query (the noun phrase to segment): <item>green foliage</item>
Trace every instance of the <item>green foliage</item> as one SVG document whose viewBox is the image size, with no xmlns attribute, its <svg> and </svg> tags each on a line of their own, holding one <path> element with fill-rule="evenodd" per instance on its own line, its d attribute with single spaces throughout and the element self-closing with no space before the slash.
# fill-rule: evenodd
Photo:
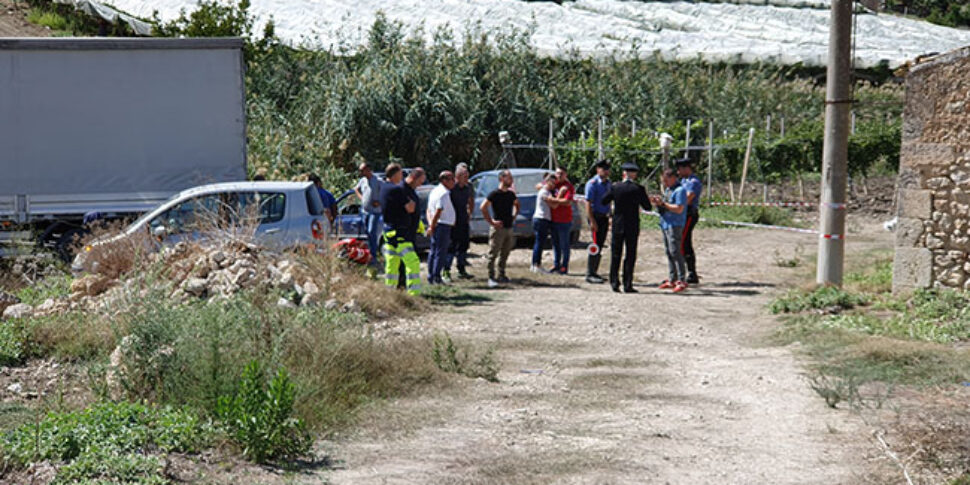
<svg viewBox="0 0 970 485">
<path fill-rule="evenodd" d="M 498 382 L 499 365 L 495 360 L 491 349 L 487 350 L 477 357 L 470 356 L 467 350 L 460 350 L 448 334 L 442 335 L 435 335 L 433 341 L 432 358 L 437 367 L 443 371 L 457 374 L 472 378 L 482 378 L 490 382 Z"/>
<path fill-rule="evenodd" d="M 824 286 L 809 292 L 791 291 L 773 301 L 769 306 L 770 311 L 775 314 L 782 313 L 796 313 L 811 310 L 819 310 L 835 308 L 839 310 L 850 309 L 859 305 L 864 305 L 870 300 L 864 295 L 855 295 L 836 287 Z"/>
<path fill-rule="evenodd" d="M 931 23 L 953 27 L 970 25 L 970 5 L 966 1 L 940 0 L 886 0 L 885 9 L 899 13 L 904 13 L 924 18 Z"/>
<path fill-rule="evenodd" d="M 302 421 L 293 417 L 295 394 L 294 386 L 285 370 L 281 368 L 267 386 L 265 374 L 258 362 L 254 360 L 246 366 L 234 394 L 219 399 L 215 413 L 227 429 L 229 436 L 241 446 L 246 457 L 257 462 L 265 462 L 269 460 L 295 458 L 308 452 L 312 443 Z"/>
<path fill-rule="evenodd" d="M 212 428 L 191 412 L 167 407 L 155 408 L 137 404 L 121 402 L 117 403 L 101 403 L 81 411 L 62 413 L 52 412 L 36 423 L 26 424 L 4 435 L 0 443 L 4 456 L 16 463 L 23 464 L 44 460 L 58 460 L 66 463 L 59 470 L 55 483 L 77 483 L 84 480 L 94 479 L 127 483 L 168 483 L 162 476 L 158 460 L 147 453 L 151 451 L 196 453 L 212 441 Z"/>
<path fill-rule="evenodd" d="M 58 275 L 47 277 L 39 281 L 34 284 L 23 288 L 17 291 L 16 295 L 22 302 L 32 306 L 36 306 L 42 303 L 49 298 L 60 299 L 67 297 L 70 293 L 70 286 L 72 282 L 72 278 L 68 275 Z"/>
<path fill-rule="evenodd" d="M 66 19 L 56 12 L 44 10 L 39 8 L 32 8 L 28 14 L 27 19 L 28 22 L 47 27 L 55 31 L 63 31 L 67 29 L 68 23 Z"/>
<path fill-rule="evenodd" d="M 504 129 L 519 143 L 547 140 L 548 119 L 557 120 L 556 138 L 561 158 L 575 176 L 584 178 L 595 156 L 590 137 L 580 141 L 582 133 L 592 133 L 600 116 L 608 117 L 607 146 L 616 149 L 611 158 L 635 160 L 647 168 L 656 162 L 654 131 L 666 130 L 682 141 L 687 118 L 693 119 L 692 144 L 703 144 L 707 126 L 696 121 L 714 119 L 720 142 L 733 144 L 719 155 L 718 177 L 737 174 L 748 126 L 762 127 L 766 115 L 785 116 L 790 134 L 781 140 L 759 138 L 755 160 L 766 178 L 820 165 L 822 89 L 809 80 L 798 78 L 799 70 L 767 65 L 729 66 L 697 62 L 675 63 L 634 51 L 595 60 L 581 58 L 555 59 L 541 56 L 531 44 L 531 31 L 470 32 L 460 39 L 447 29 L 436 30 L 428 41 L 421 32 L 408 32 L 402 25 L 379 15 L 367 35 L 368 43 L 353 53 L 339 46 L 331 51 L 312 51 L 282 46 L 273 36 L 272 27 L 260 37 L 254 35 L 246 1 L 224 5 L 203 1 L 198 10 L 158 29 L 161 35 L 242 35 L 248 39 L 246 72 L 250 170 L 266 172 L 271 179 L 290 178 L 309 171 L 319 172 L 329 186 L 347 187 L 357 154 L 379 165 L 394 157 L 434 172 L 459 162 L 470 162 L 475 170 L 490 169 L 502 155 L 496 134 Z M 860 120 L 886 121 L 901 112 L 901 95 L 898 88 L 859 86 L 856 92 Z M 892 149 L 858 149 L 862 167 L 870 167 L 870 157 L 892 157 Z M 522 166 L 541 162 L 545 152 L 517 151 L 516 156 Z M 637 137 L 626 137 L 634 120 L 641 130 Z M 873 132 L 861 121 L 861 135 Z"/>
<path fill-rule="evenodd" d="M 25 338 L 22 324 L 18 321 L 12 319 L 7 321 L 0 321 L 0 366 L 9 366 L 19 364 L 25 356 Z"/>
</svg>

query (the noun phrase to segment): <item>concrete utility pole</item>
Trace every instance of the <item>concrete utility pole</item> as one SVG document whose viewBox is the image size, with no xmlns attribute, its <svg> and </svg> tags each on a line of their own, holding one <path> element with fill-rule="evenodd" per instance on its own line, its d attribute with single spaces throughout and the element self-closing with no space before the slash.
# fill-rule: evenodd
<svg viewBox="0 0 970 485">
<path fill-rule="evenodd" d="M 823 152 L 822 190 L 820 208 L 820 234 L 817 273 L 817 284 L 841 286 L 843 281 L 847 176 L 847 152 L 850 127 L 851 89 L 851 54 L 852 0 L 832 0 L 826 89 L 825 125 Z"/>
</svg>

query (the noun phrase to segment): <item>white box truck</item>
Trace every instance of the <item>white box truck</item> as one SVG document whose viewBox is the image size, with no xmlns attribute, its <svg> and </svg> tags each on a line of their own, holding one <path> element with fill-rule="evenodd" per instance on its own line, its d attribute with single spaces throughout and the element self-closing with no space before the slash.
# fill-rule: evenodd
<svg viewBox="0 0 970 485">
<path fill-rule="evenodd" d="M 153 208 L 180 190 L 207 183 L 246 180 L 246 135 L 243 44 L 241 39 L 60 38 L 42 39 L 0 38 L 0 257 L 24 251 L 24 241 L 56 249 L 66 257 L 66 249 L 81 231 L 85 214 L 111 220 L 130 218 Z"/>
</svg>

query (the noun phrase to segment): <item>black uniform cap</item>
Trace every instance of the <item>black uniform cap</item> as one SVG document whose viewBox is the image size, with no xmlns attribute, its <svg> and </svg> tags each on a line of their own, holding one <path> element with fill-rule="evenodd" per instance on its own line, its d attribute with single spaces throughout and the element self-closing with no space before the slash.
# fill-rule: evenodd
<svg viewBox="0 0 970 485">
<path fill-rule="evenodd" d="M 593 166 L 596 168 L 610 169 L 610 162 L 606 160 L 600 160 Z"/>
<path fill-rule="evenodd" d="M 681 158 L 676 160 L 675 161 L 675 165 L 678 167 L 691 166 L 692 163 L 690 158 Z"/>
<path fill-rule="evenodd" d="M 621 167 L 622 171 L 635 172 L 639 172 L 639 167 L 637 164 L 630 162 L 626 163 L 624 163 Z"/>
</svg>

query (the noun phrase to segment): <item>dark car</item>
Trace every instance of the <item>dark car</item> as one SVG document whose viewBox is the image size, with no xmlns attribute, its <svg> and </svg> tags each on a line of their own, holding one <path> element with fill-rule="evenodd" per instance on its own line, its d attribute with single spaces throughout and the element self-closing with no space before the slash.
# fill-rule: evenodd
<svg viewBox="0 0 970 485">
<path fill-rule="evenodd" d="M 347 190 L 337 199 L 338 215 L 336 221 L 336 234 L 339 239 L 350 238 L 355 238 L 365 241 L 367 240 L 366 228 L 363 223 L 363 219 L 360 213 L 360 201 L 353 190 Z M 428 202 L 428 197 L 433 186 L 423 185 L 416 189 L 420 203 L 418 209 L 422 215 L 422 219 L 427 226 L 425 214 Z M 430 248 L 430 240 L 423 234 L 418 234 L 415 245 L 418 252 L 427 252 Z"/>
<path fill-rule="evenodd" d="M 513 177 L 513 188 L 520 202 L 521 211 L 514 224 L 514 234 L 520 238 L 533 238 L 532 219 L 535 209 L 537 189 L 535 188 L 550 171 L 545 169 L 524 168 L 509 169 Z M 479 173 L 471 177 L 476 199 L 474 212 L 471 221 L 471 237 L 475 239 L 483 239 L 488 237 L 489 227 L 479 208 L 489 193 L 498 188 L 499 183 L 498 176 L 500 171 L 494 170 Z M 571 241 L 577 241 L 583 222 L 583 214 L 575 200 L 573 206 L 573 225 L 571 233 Z"/>
</svg>

